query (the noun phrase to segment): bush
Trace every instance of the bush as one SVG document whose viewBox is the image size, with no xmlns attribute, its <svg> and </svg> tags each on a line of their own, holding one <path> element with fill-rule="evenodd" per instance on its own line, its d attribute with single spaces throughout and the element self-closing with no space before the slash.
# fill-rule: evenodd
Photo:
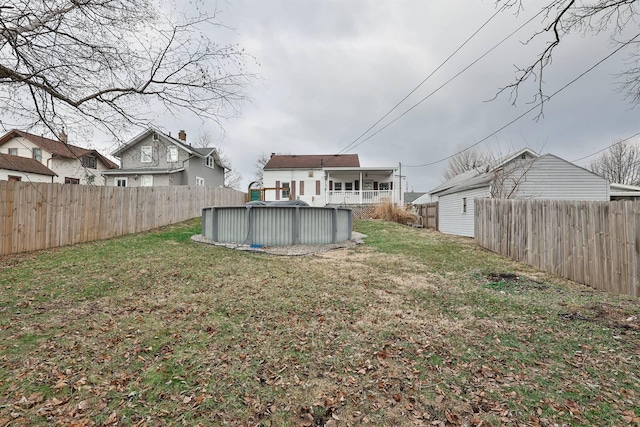
<svg viewBox="0 0 640 427">
<path fill-rule="evenodd" d="M 416 213 L 408 211 L 404 206 L 396 206 L 394 207 L 390 201 L 385 201 L 377 206 L 372 215 L 372 219 L 378 219 L 390 222 L 394 222 L 406 225 L 417 223 L 419 221 L 419 217 Z"/>
</svg>

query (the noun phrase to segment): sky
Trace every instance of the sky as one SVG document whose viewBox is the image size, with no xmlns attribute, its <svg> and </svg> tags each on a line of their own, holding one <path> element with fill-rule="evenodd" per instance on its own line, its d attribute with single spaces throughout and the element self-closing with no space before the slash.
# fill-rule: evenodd
<svg viewBox="0 0 640 427">
<path fill-rule="evenodd" d="M 639 132 L 638 110 L 620 93 L 616 74 L 629 67 L 629 52 L 621 51 L 561 91 L 545 104 L 541 118 L 539 107 L 502 129 L 530 109 L 535 83 L 521 87 L 515 106 L 506 92 L 494 99 L 500 88 L 512 83 L 518 66 L 530 65 L 544 46 L 541 42 L 524 43 L 542 26 L 540 16 L 501 44 L 497 44 L 539 12 L 544 1 L 524 0 L 525 9 L 516 15 L 514 10 L 502 11 L 445 63 L 448 57 L 497 12 L 495 2 L 490 0 L 235 0 L 217 3 L 219 21 L 227 27 L 209 36 L 223 43 L 236 43 L 256 59 L 248 65 L 257 77 L 246 90 L 250 101 L 243 104 L 240 117 L 223 122 L 224 135 L 220 136 L 215 126 L 190 115 L 159 119 L 164 129 L 175 135 L 182 128 L 190 139 L 206 131 L 216 135 L 216 142 L 242 176 L 243 190 L 254 177 L 256 160 L 263 154 L 333 154 L 341 152 L 433 73 L 408 99 L 368 134 L 365 138 L 410 108 L 415 107 L 383 130 L 345 151 L 359 155 L 361 167 L 400 166 L 407 191 L 427 191 L 441 184 L 446 158 L 462 147 L 479 142 L 478 148 L 501 156 L 526 146 L 540 153 L 551 153 L 571 162 Z M 554 93 L 616 49 L 607 38 L 572 34 L 556 50 L 552 64 L 545 70 L 544 87 L 548 94 Z M 593 157 L 576 162 L 585 167 Z M 494 49 L 475 64 L 471 64 L 492 48 Z"/>
</svg>

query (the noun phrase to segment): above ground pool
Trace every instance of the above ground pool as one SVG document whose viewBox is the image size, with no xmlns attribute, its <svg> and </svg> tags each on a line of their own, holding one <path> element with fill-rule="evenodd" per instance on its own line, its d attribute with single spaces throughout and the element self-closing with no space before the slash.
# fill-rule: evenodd
<svg viewBox="0 0 640 427">
<path fill-rule="evenodd" d="M 202 215 L 202 236 L 215 242 L 259 246 L 285 246 L 303 244 L 334 244 L 350 240 L 352 235 L 352 214 L 351 209 L 323 207 L 311 207 L 298 204 L 292 204 L 280 202 L 273 204 L 266 202 L 253 202 L 244 206 L 224 207 L 211 207 L 203 208 Z"/>
</svg>

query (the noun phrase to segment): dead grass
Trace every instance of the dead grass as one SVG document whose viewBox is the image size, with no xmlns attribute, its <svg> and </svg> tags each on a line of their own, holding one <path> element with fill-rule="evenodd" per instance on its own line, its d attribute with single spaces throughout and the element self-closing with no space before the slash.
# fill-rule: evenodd
<svg viewBox="0 0 640 427">
<path fill-rule="evenodd" d="M 200 233 L 196 222 L 125 238 L 0 260 L 0 383 L 0 426 L 55 425 L 175 425 L 348 426 L 371 425 L 630 425 L 638 422 L 640 357 L 638 330 L 633 328 L 639 313 L 637 300 L 598 293 L 582 286 L 565 287 L 546 274 L 534 276 L 545 287 L 530 286 L 531 269 L 474 247 L 468 239 L 451 239 L 436 233 L 375 221 L 357 222 L 356 229 L 369 235 L 363 247 L 292 258 L 247 253 L 191 243 L 187 236 Z"/>
<path fill-rule="evenodd" d="M 385 221 L 408 225 L 414 224 L 418 222 L 419 216 L 415 213 L 408 210 L 403 206 L 395 206 L 389 201 L 384 201 L 377 206 L 371 216 L 372 219 L 377 219 Z"/>
</svg>

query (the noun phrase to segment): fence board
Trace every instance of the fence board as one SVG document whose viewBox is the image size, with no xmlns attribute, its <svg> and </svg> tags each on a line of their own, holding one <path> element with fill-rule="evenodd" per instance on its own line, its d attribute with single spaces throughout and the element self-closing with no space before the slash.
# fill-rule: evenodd
<svg viewBox="0 0 640 427">
<path fill-rule="evenodd" d="M 640 201 L 597 202 L 577 201 L 475 199 L 475 236 L 478 244 L 488 249 L 547 271 L 609 292 L 640 297 Z"/>
<path fill-rule="evenodd" d="M 232 189 L 182 186 L 168 187 L 128 188 L 0 181 L 0 256 L 9 254 L 56 247 L 144 231 L 198 217 L 203 207 L 244 205 L 245 194 Z"/>
</svg>

